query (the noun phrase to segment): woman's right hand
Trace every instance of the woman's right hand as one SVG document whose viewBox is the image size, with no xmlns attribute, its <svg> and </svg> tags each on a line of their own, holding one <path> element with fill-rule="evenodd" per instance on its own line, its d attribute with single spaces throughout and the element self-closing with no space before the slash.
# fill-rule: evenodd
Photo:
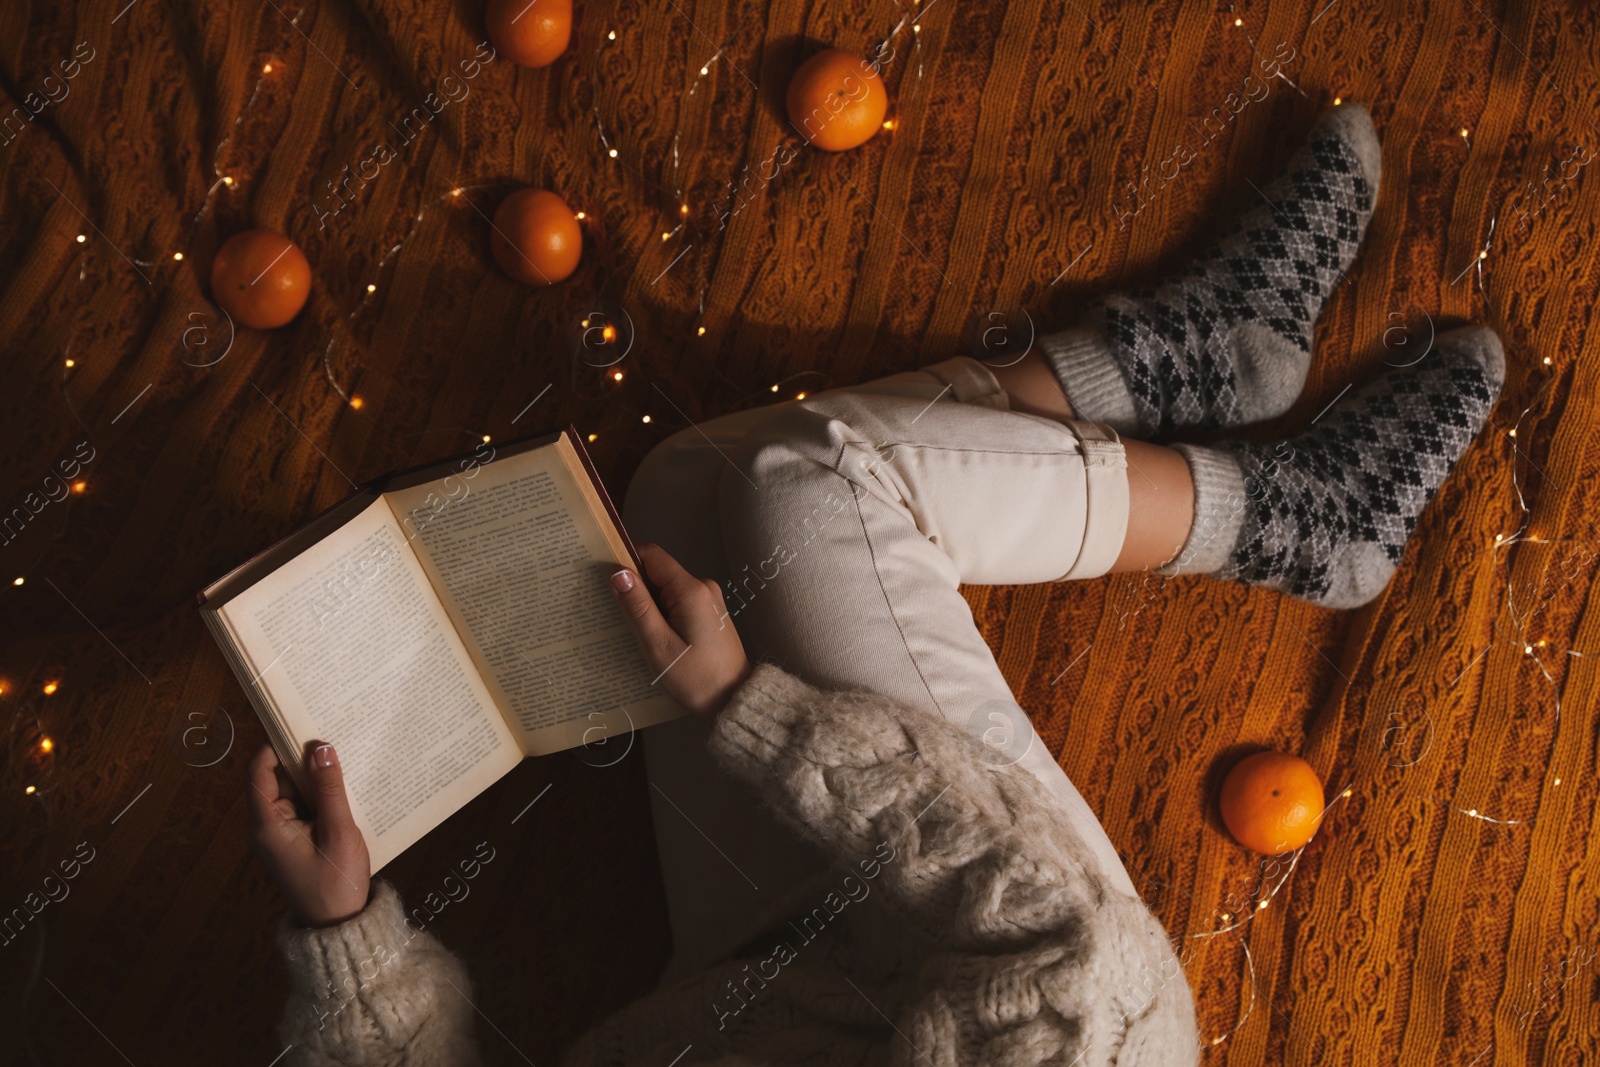
<svg viewBox="0 0 1600 1067">
<path fill-rule="evenodd" d="M 660 591 L 661 609 L 632 569 L 622 568 L 611 574 L 613 589 L 632 624 L 650 668 L 659 674 L 659 684 L 685 708 L 703 717 L 716 714 L 752 671 L 728 612 L 720 588 L 714 580 L 695 578 L 659 545 L 641 544 L 638 548 L 647 576 Z"/>
</svg>

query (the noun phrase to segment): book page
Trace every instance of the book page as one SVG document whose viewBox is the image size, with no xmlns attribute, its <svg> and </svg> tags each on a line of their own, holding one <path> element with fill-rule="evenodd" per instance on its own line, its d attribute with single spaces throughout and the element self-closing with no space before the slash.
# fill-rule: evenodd
<svg viewBox="0 0 1600 1067">
<path fill-rule="evenodd" d="M 610 589 L 608 576 L 619 565 L 632 566 L 607 517 L 592 506 L 559 443 L 498 459 L 474 470 L 472 475 L 385 493 L 486 680 L 527 754 L 536 755 L 573 747 L 678 716 L 682 710 L 660 690 Z"/>
<path fill-rule="evenodd" d="M 521 751 L 387 505 L 378 500 L 350 522 L 226 604 L 220 611 L 278 715 L 286 739 L 302 759 L 307 742 L 320 740 L 335 744 L 342 764 L 352 810 L 367 842 L 375 872 L 520 762 Z"/>
</svg>

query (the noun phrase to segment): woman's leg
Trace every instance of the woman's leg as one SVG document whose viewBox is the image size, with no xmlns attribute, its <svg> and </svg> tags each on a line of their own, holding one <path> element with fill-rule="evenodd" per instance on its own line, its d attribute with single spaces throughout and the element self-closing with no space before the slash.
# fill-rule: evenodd
<svg viewBox="0 0 1600 1067">
<path fill-rule="evenodd" d="M 1124 439 L 1127 465 L 1130 519 L 1121 552 L 1111 570 L 1115 573 L 1153 569 L 1170 561 L 1178 554 L 1194 520 L 1194 489 L 1189 465 L 1175 449 Z M 1071 424 L 1075 415 L 1056 372 L 1039 352 L 1033 351 L 1014 363 L 1003 366 L 985 364 L 1008 397 L 1011 410 Z"/>
</svg>

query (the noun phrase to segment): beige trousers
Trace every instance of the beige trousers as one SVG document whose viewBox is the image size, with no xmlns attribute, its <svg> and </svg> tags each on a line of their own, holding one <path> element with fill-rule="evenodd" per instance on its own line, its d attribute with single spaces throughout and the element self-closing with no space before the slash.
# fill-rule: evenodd
<svg viewBox="0 0 1600 1067">
<path fill-rule="evenodd" d="M 681 431 L 658 446 L 643 462 L 626 495 L 625 520 L 635 539 L 658 542 L 698 576 L 716 578 L 752 660 L 770 661 L 819 687 L 869 689 L 953 722 L 984 742 L 994 762 L 1024 766 L 1060 796 L 1061 814 L 1093 848 L 1114 887 L 1137 895 L 1112 842 L 1017 705 L 958 588 L 959 584 L 1016 584 L 1096 577 L 1107 572 L 1121 551 L 1129 517 L 1125 453 L 1113 430 L 1096 424 L 1059 422 L 1009 411 L 1006 394 L 982 363 L 960 357 L 919 371 L 717 419 Z M 669 978 L 696 970 L 737 948 L 785 909 L 794 893 L 827 864 L 760 808 L 750 792 L 715 767 L 704 747 L 705 723 L 684 719 L 643 731 L 657 841 L 676 944 Z"/>
</svg>

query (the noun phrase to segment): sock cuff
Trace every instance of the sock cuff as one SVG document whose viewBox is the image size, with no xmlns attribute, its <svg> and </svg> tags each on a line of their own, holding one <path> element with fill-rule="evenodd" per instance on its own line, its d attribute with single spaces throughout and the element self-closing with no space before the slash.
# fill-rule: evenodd
<svg viewBox="0 0 1600 1067">
<path fill-rule="evenodd" d="M 1078 419 L 1108 424 L 1121 433 L 1136 433 L 1138 422 L 1132 397 L 1103 333 L 1090 320 L 1079 326 L 1041 337 L 1039 341 L 1040 349 L 1057 376 Z"/>
<path fill-rule="evenodd" d="M 1232 553 L 1242 528 L 1246 501 L 1245 479 L 1238 463 L 1232 455 L 1219 449 L 1187 444 L 1173 446 L 1188 462 L 1194 483 L 1195 515 L 1190 533 L 1180 553 L 1157 570 L 1161 574 L 1172 575 L 1189 573 L 1212 574 L 1222 569 Z"/>
</svg>

